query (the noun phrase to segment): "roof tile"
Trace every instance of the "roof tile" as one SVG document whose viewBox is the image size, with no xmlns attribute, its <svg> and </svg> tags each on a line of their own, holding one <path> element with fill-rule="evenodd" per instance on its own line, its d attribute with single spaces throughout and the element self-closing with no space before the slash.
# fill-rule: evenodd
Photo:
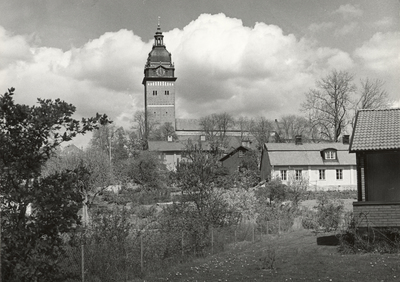
<svg viewBox="0 0 400 282">
<path fill-rule="evenodd" d="M 400 149 L 400 109 L 387 109 L 383 110 L 361 110 L 358 112 L 355 126 L 353 130 L 353 138 L 350 147 L 350 152 L 372 150 L 383 150 Z"/>
</svg>

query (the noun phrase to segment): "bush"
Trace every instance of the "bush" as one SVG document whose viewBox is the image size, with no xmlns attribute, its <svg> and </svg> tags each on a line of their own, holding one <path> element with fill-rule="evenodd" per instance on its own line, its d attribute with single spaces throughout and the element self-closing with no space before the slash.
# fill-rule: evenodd
<svg viewBox="0 0 400 282">
<path fill-rule="evenodd" d="M 337 230 L 341 221 L 342 216 L 344 209 L 344 205 L 343 201 L 336 199 L 330 199 L 325 195 L 321 195 L 317 200 L 317 220 L 318 226 L 322 228 L 327 231 Z"/>
<path fill-rule="evenodd" d="M 344 204 L 342 200 L 336 199 L 331 199 L 324 193 L 319 196 L 317 200 L 317 206 L 316 210 L 309 210 L 301 212 L 303 216 L 302 220 L 302 224 L 303 228 L 308 229 L 312 229 L 317 230 L 321 228 L 326 232 L 336 230 L 338 229 L 342 221 L 344 209 Z"/>
</svg>

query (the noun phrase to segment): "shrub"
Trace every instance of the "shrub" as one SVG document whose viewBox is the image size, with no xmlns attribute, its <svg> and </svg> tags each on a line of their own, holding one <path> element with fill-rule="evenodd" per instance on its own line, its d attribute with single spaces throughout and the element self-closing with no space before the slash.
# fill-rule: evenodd
<svg viewBox="0 0 400 282">
<path fill-rule="evenodd" d="M 337 230 L 339 226 L 342 216 L 344 208 L 344 204 L 343 201 L 336 199 L 330 199 L 325 195 L 321 195 L 317 200 L 317 220 L 318 226 L 322 228 L 327 231 Z"/>
</svg>

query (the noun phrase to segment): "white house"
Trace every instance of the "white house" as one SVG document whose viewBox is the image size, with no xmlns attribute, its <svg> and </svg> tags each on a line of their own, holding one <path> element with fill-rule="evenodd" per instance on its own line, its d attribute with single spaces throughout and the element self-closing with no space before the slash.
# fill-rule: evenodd
<svg viewBox="0 0 400 282">
<path fill-rule="evenodd" d="M 294 143 L 266 143 L 263 147 L 261 159 L 261 177 L 263 180 L 273 177 L 279 177 L 285 185 L 291 179 L 297 180 L 301 178 L 307 179 L 309 183 L 309 189 L 324 190 L 335 190 L 356 189 L 357 182 L 356 159 L 354 155 L 349 153 L 349 145 L 340 143 L 308 143 L 302 144 L 301 139 Z"/>
</svg>

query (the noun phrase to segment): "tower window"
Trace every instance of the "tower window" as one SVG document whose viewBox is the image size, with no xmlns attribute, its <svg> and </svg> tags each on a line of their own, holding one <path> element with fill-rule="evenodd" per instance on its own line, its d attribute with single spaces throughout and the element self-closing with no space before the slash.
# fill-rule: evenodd
<svg viewBox="0 0 400 282">
<path fill-rule="evenodd" d="M 155 90 L 153 90 L 153 96 L 157 96 L 157 91 Z"/>
<path fill-rule="evenodd" d="M 169 90 L 166 90 L 165 93 L 165 95 L 169 95 Z"/>
</svg>

